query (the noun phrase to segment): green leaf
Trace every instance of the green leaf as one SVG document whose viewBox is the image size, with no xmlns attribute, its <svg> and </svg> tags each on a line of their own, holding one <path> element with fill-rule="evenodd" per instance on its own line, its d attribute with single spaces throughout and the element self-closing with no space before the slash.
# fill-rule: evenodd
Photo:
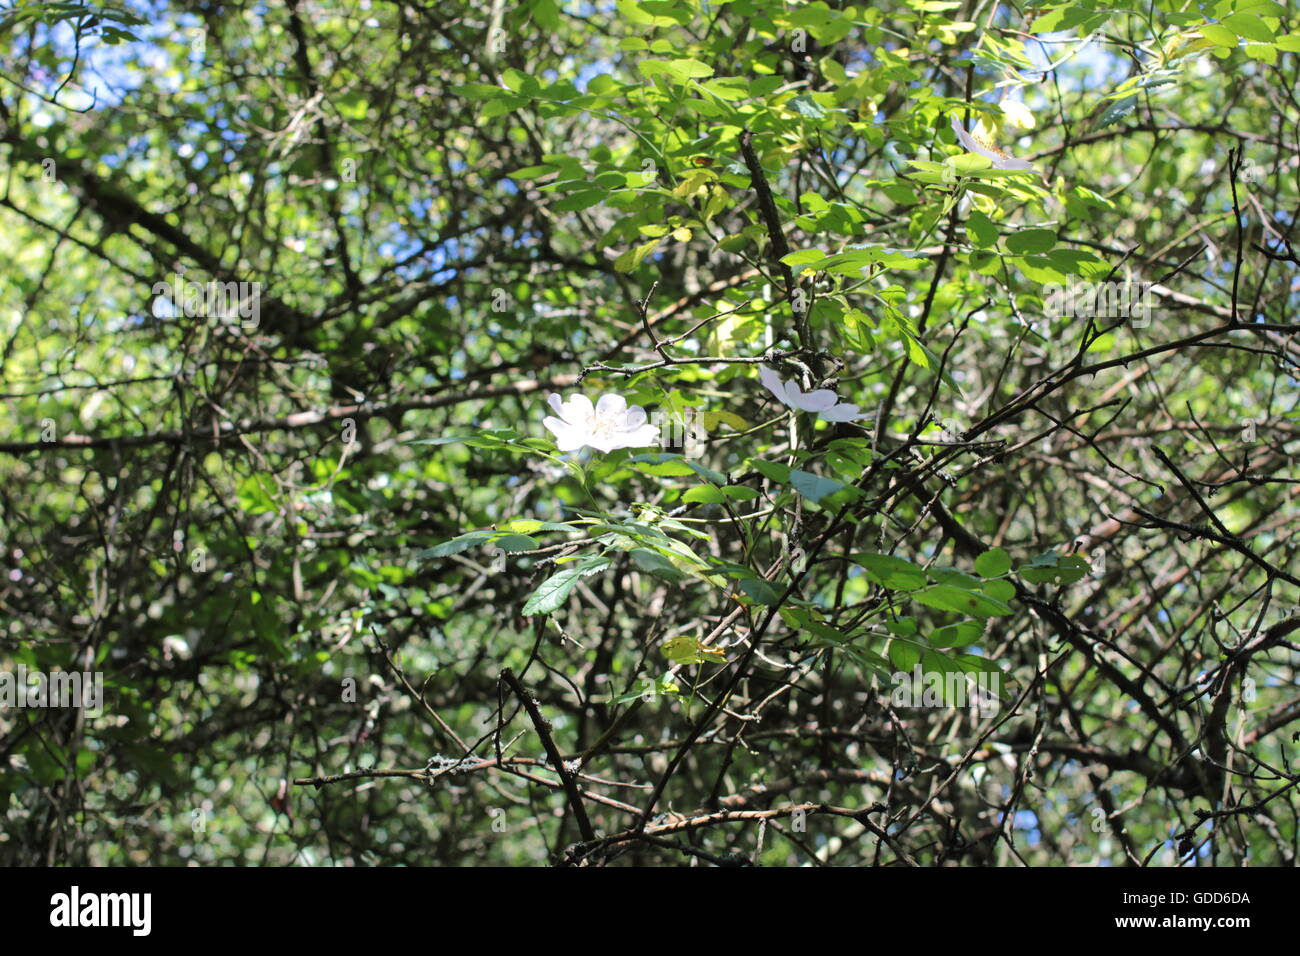
<svg viewBox="0 0 1300 956">
<path fill-rule="evenodd" d="M 791 469 L 786 465 L 761 459 L 752 459 L 752 466 L 770 480 L 780 484 L 788 484 L 790 481 Z"/>
<path fill-rule="evenodd" d="M 1226 27 L 1216 24 L 1205 24 L 1200 29 L 1201 36 L 1219 46 L 1231 48 L 1235 48 L 1239 43 L 1239 37 Z"/>
<path fill-rule="evenodd" d="M 553 31 L 559 28 L 561 21 L 556 0 L 535 0 L 531 10 L 532 19 L 540 26 L 547 31 Z"/>
<path fill-rule="evenodd" d="M 606 190 L 598 189 L 594 190 L 585 190 L 571 194 L 553 203 L 550 208 L 556 212 L 565 212 L 580 211 L 594 206 L 608 198 L 609 194 Z"/>
<path fill-rule="evenodd" d="M 888 653 L 889 662 L 899 671 L 910 673 L 920 661 L 922 656 L 922 649 L 910 641 L 895 639 L 890 641 Z"/>
<path fill-rule="evenodd" d="M 853 562 L 865 568 L 869 577 L 885 588 L 892 590 L 914 591 L 925 586 L 929 580 L 923 569 L 909 561 L 895 556 L 871 553 L 860 553 L 850 556 Z"/>
<path fill-rule="evenodd" d="M 616 0 L 616 7 L 621 17 L 629 24 L 637 26 L 650 26 L 655 27 L 674 26 L 678 21 L 671 17 L 654 15 L 644 9 L 642 4 L 631 0 Z M 657 5 L 649 4 L 652 8 Z"/>
<path fill-rule="evenodd" d="M 420 552 L 416 557 L 421 560 L 441 558 L 462 552 L 479 545 L 490 539 L 496 532 L 489 530 L 478 530 L 462 535 Z"/>
<path fill-rule="evenodd" d="M 726 658 L 724 649 L 703 645 L 696 636 L 678 636 L 665 641 L 661 647 L 662 653 L 677 665 L 684 665 L 714 663 L 725 663 Z"/>
<path fill-rule="evenodd" d="M 616 259 L 614 265 L 615 269 L 620 272 L 629 272 L 637 268 L 649 253 L 655 249 L 662 241 L 659 237 L 639 245 L 625 252 Z"/>
<path fill-rule="evenodd" d="M 507 114 L 527 104 L 530 100 L 525 96 L 506 96 L 488 101 L 479 113 L 479 118 L 483 120 L 490 120 Z"/>
<path fill-rule="evenodd" d="M 987 658 L 975 655 L 954 655 L 953 659 L 962 670 L 969 673 L 1001 673 L 1001 668 L 993 661 Z"/>
<path fill-rule="evenodd" d="M 936 583 L 953 585 L 971 590 L 979 590 L 984 582 L 980 578 L 955 568 L 944 566 L 933 566 L 927 570 L 930 578 Z"/>
<path fill-rule="evenodd" d="M 527 599 L 521 613 L 526 616 L 549 613 L 562 606 L 582 575 L 581 566 L 563 570 L 545 580 Z"/>
<path fill-rule="evenodd" d="M 1010 602 L 1016 595 L 1016 589 L 1013 583 L 1005 579 L 996 579 L 985 582 L 980 589 L 991 597 L 1004 603 Z"/>
<path fill-rule="evenodd" d="M 1043 253 L 1055 246 L 1057 239 L 1056 235 L 1051 229 L 1033 228 L 1016 232 L 1006 237 L 1006 246 L 1010 251 L 1019 255 L 1029 255 Z"/>
<path fill-rule="evenodd" d="M 1005 604 L 990 597 L 983 593 L 950 585 L 934 585 L 928 588 L 912 593 L 913 598 L 920 603 L 936 609 L 977 617 L 1007 616 L 1013 613 L 1012 609 Z"/>
<path fill-rule="evenodd" d="M 646 548 L 636 548 L 629 552 L 630 558 L 639 569 L 673 583 L 679 582 L 690 577 L 678 568 L 664 555 L 657 551 Z"/>
<path fill-rule="evenodd" d="M 993 578 L 1000 577 L 1011 569 L 1011 560 L 1006 551 L 1000 548 L 995 548 L 984 552 L 976 559 L 975 564 L 976 573 L 985 578 Z"/>
<path fill-rule="evenodd" d="M 661 60 L 643 60 L 638 63 L 638 69 L 646 78 L 651 79 L 657 76 L 666 75 L 680 84 L 692 79 L 698 79 L 711 76 L 713 72 L 712 68 L 698 60 L 686 58 L 665 61 Z"/>
<path fill-rule="evenodd" d="M 824 498 L 846 487 L 843 482 L 795 469 L 789 471 L 790 483 L 799 493 L 815 502 L 819 502 Z"/>
<path fill-rule="evenodd" d="M 1287 8 L 1274 0 L 1239 0 L 1234 5 L 1237 13 L 1250 13 L 1256 16 L 1266 17 L 1287 17 Z"/>
<path fill-rule="evenodd" d="M 981 625 L 971 622 L 963 622 L 942 627 L 931 633 L 929 640 L 934 647 L 942 648 L 966 646 L 977 642 L 983 634 L 983 629 Z"/>
<path fill-rule="evenodd" d="M 520 518 L 505 522 L 499 525 L 500 530 L 526 535 L 531 535 L 540 531 L 549 531 L 570 532 L 574 530 L 572 526 L 561 523 Z"/>
<path fill-rule="evenodd" d="M 511 533 L 492 539 L 491 546 L 510 553 L 535 550 L 539 547 L 539 543 L 533 538 L 524 534 Z"/>
<path fill-rule="evenodd" d="M 974 245 L 983 248 L 990 248 L 995 246 L 1000 232 L 988 216 L 978 210 L 973 210 L 966 222 L 966 229 Z"/>
<path fill-rule="evenodd" d="M 689 488 L 682 497 L 682 501 L 688 503 L 717 504 L 725 501 L 726 497 L 721 489 L 711 485 L 702 485 Z"/>
<path fill-rule="evenodd" d="M 433 446 L 470 441 L 475 436 L 444 436 L 436 438 L 412 440 L 406 443 L 413 445 L 428 445 Z"/>
<path fill-rule="evenodd" d="M 658 477 L 685 477 L 696 473 L 689 463 L 679 454 L 669 453 L 652 453 L 636 455 L 629 459 L 629 463 L 638 464 L 642 472 Z"/>
<path fill-rule="evenodd" d="M 780 599 L 780 595 L 768 580 L 755 577 L 750 577 L 739 580 L 738 585 L 745 594 L 754 602 L 766 606 L 775 606 Z"/>
<path fill-rule="evenodd" d="M 1125 97 L 1114 102 L 1102 112 L 1093 125 L 1093 130 L 1100 130 L 1113 124 L 1135 109 L 1139 98 L 1134 94 Z"/>
<path fill-rule="evenodd" d="M 694 459 L 684 459 L 686 464 L 693 472 L 712 484 L 719 485 L 724 485 L 727 481 L 727 477 L 721 473 L 709 468 L 698 461 Z"/>
<path fill-rule="evenodd" d="M 1061 585 L 1072 584 L 1083 578 L 1090 570 L 1089 561 L 1077 555 L 1059 556 L 1054 551 L 1034 558 L 1031 564 L 1017 569 L 1018 574 L 1029 584 L 1050 583 Z"/>
<path fill-rule="evenodd" d="M 1243 39 L 1259 41 L 1271 41 L 1274 37 L 1274 31 L 1262 20 L 1257 16 L 1247 13 L 1233 13 L 1221 19 L 1221 24 Z"/>
<path fill-rule="evenodd" d="M 919 633 L 919 627 L 915 618 L 910 616 L 904 616 L 886 622 L 886 629 L 892 634 L 899 637 L 908 637 L 913 636 Z"/>
<path fill-rule="evenodd" d="M 250 515 L 256 515 L 277 511 L 277 506 L 273 497 L 277 487 L 275 481 L 269 474 L 258 473 L 249 476 L 240 483 L 236 492 L 236 499 L 241 510 Z"/>
<path fill-rule="evenodd" d="M 451 87 L 451 92 L 457 95 L 472 99 L 486 99 L 509 95 L 507 91 L 496 85 L 475 83 Z"/>
<path fill-rule="evenodd" d="M 792 266 L 798 266 L 820 261 L 827 258 L 823 251 L 816 249 L 808 249 L 790 253 L 782 257 L 781 261 L 787 265 Z"/>
</svg>

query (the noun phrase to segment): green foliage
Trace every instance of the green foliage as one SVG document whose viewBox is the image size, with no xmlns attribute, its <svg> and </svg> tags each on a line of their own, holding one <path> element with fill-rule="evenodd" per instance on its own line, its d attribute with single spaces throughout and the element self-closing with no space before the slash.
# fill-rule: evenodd
<svg viewBox="0 0 1300 956">
<path fill-rule="evenodd" d="M 648 816 L 656 841 L 617 840 L 579 848 L 589 863 L 661 863 L 738 854 L 762 863 L 1294 863 L 1295 823 L 1285 757 L 1295 714 L 1297 324 L 1297 23 L 1273 0 L 998 6 L 973 14 L 957 3 L 637 0 L 503 4 L 177 4 L 20 2 L 0 15 L 0 153 L 6 169 L 0 323 L 5 432 L 0 442 L 0 672 L 98 670 L 105 680 L 103 713 L 0 707 L 0 860 L 28 863 L 549 863 L 584 837 L 563 779 L 575 772 L 595 831 L 610 838 Z M 210 283 L 253 283 L 256 316 L 215 307 Z M 692 827 L 690 816 L 768 810 L 775 825 L 757 853 L 753 817 Z M 654 439 L 598 401 L 614 394 L 652 414 Z M 761 364 L 798 389 L 795 408 L 759 383 Z M 813 807 L 806 832 L 783 824 L 797 806 Z M 568 763 L 550 765 L 544 735 Z"/>
</svg>

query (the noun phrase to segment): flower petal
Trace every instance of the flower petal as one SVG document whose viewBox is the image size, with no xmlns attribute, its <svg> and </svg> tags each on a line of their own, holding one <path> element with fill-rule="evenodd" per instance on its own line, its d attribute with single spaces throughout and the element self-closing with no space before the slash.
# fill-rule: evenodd
<svg viewBox="0 0 1300 956">
<path fill-rule="evenodd" d="M 836 393 L 828 389 L 820 389 L 805 393 L 800 393 L 796 399 L 792 400 L 791 405 L 800 410 L 812 412 L 820 412 L 835 405 L 838 400 Z"/>
<path fill-rule="evenodd" d="M 590 400 L 584 395 L 579 392 L 570 397 L 564 405 L 562 417 L 573 424 L 589 425 L 595 414 L 594 408 Z"/>
<path fill-rule="evenodd" d="M 980 143 L 965 129 L 954 114 L 951 118 L 952 128 L 962 146 L 970 152 L 974 152 L 987 158 L 996 164 L 1000 157 Z"/>
<path fill-rule="evenodd" d="M 600 398 L 595 408 L 595 413 L 598 417 L 607 418 L 621 417 L 626 414 L 627 407 L 626 398 L 616 393 L 608 393 Z"/>
<path fill-rule="evenodd" d="M 1024 170 L 1037 168 L 1033 163 L 1023 159 L 1003 155 L 993 159 L 993 164 L 995 168 L 1011 170 Z"/>
<path fill-rule="evenodd" d="M 840 403 L 819 413 L 822 419 L 829 422 L 846 422 L 853 421 L 863 418 L 858 406 L 850 403 Z"/>
<path fill-rule="evenodd" d="M 785 384 L 773 370 L 763 365 L 759 365 L 759 375 L 761 383 L 783 404 L 789 405 L 790 401 Z"/>
<path fill-rule="evenodd" d="M 994 168 L 1013 170 L 1035 169 L 1034 163 L 1021 159 L 1017 159 L 1008 155 L 1000 150 L 986 146 L 965 129 L 955 115 L 950 118 L 953 131 L 965 149 L 983 156 L 990 160 Z"/>
<path fill-rule="evenodd" d="M 641 448 L 660 444 L 660 434 L 658 425 L 645 424 L 637 428 L 617 434 L 612 438 L 614 448 Z"/>
<path fill-rule="evenodd" d="M 543 419 L 543 425 L 555 435 L 558 449 L 563 452 L 575 451 L 587 443 L 587 431 L 556 418 L 548 416 Z"/>
</svg>

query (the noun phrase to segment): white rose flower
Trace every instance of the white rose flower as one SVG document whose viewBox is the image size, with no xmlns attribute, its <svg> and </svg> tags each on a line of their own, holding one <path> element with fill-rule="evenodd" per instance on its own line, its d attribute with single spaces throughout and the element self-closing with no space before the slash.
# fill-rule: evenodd
<svg viewBox="0 0 1300 956">
<path fill-rule="evenodd" d="M 847 422 L 862 418 L 858 406 L 848 403 L 839 403 L 836 393 L 828 389 L 820 389 L 805 393 L 793 382 L 783 382 L 772 369 L 760 364 L 759 373 L 761 382 L 782 404 L 797 410 L 818 413 L 825 421 L 836 422 Z"/>
<path fill-rule="evenodd" d="M 575 451 L 587 445 L 606 453 L 622 448 L 641 448 L 659 443 L 659 427 L 648 423 L 644 409 L 639 406 L 628 406 L 625 398 L 614 393 L 601 396 L 595 407 L 585 395 L 573 394 L 566 403 L 557 393 L 548 395 L 548 403 L 558 417 L 547 416 L 542 423 L 555 435 L 558 448 L 563 452 Z"/>
<path fill-rule="evenodd" d="M 1020 170 L 1037 169 L 1033 164 L 1025 160 L 1013 158 L 1001 150 L 989 143 L 982 142 L 966 130 L 955 115 L 951 117 L 952 129 L 964 148 L 990 159 L 994 168 L 1013 170 Z"/>
</svg>

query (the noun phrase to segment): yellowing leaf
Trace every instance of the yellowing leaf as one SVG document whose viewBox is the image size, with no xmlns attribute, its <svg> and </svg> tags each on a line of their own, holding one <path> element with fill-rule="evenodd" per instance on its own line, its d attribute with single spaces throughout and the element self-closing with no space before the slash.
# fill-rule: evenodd
<svg viewBox="0 0 1300 956">
<path fill-rule="evenodd" d="M 688 177 L 673 190 L 673 194 L 683 199 L 687 199 L 704 190 L 706 186 L 715 175 L 707 170 L 699 170 Z"/>
<path fill-rule="evenodd" d="M 749 427 L 749 423 L 739 415 L 725 411 L 707 411 L 702 414 L 703 425 L 706 431 L 711 431 L 720 423 L 725 424 L 737 431 L 743 431 Z"/>
<path fill-rule="evenodd" d="M 677 664 L 725 663 L 726 656 L 723 650 L 706 646 L 700 643 L 699 639 L 693 636 L 679 636 L 664 642 L 661 649 L 665 656 Z"/>
</svg>

